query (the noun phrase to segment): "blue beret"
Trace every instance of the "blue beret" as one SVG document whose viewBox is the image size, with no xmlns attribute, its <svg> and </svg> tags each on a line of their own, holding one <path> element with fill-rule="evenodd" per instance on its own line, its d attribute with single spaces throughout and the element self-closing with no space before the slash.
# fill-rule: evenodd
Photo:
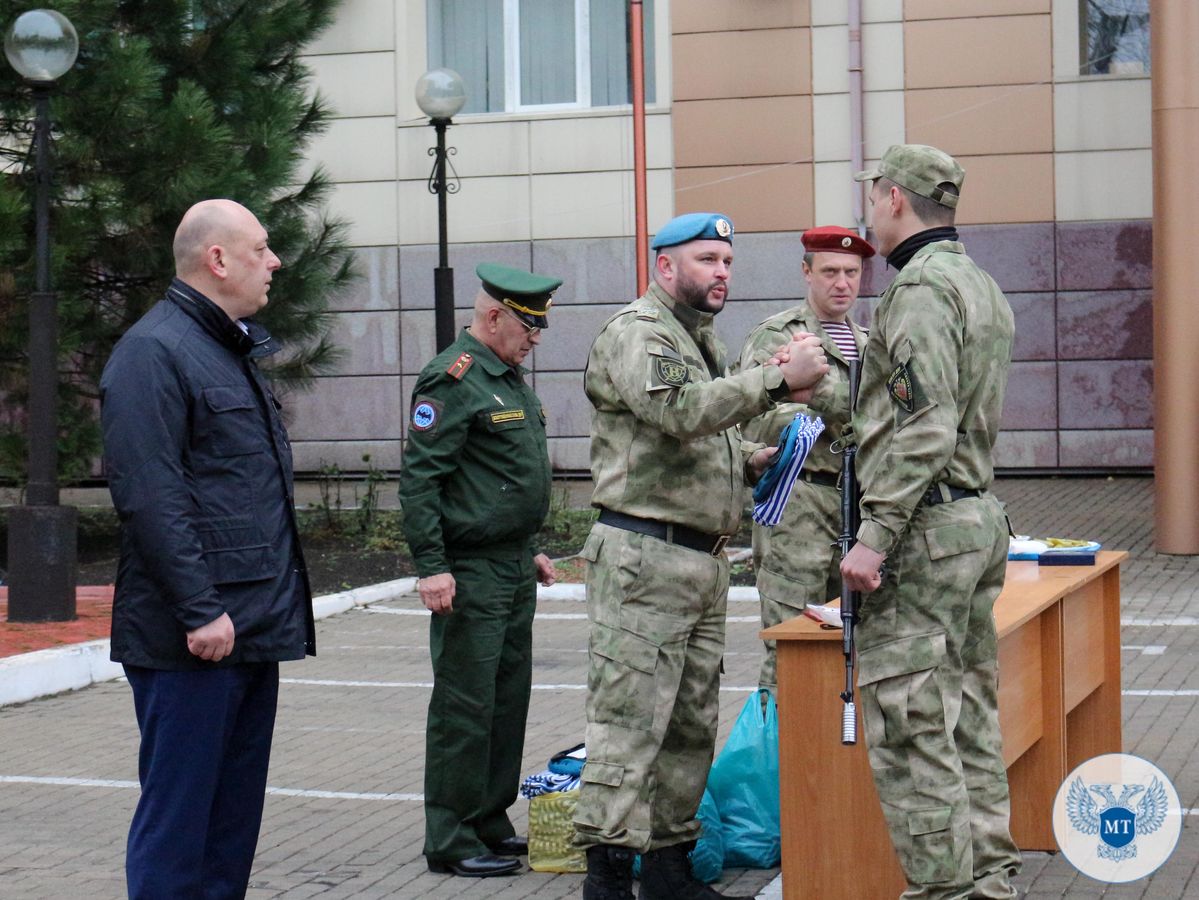
<svg viewBox="0 0 1199 900">
<path fill-rule="evenodd" d="M 678 216 L 671 220 L 658 231 L 651 243 L 651 249 L 657 250 L 682 244 L 694 240 L 721 240 L 731 244 L 734 230 L 731 220 L 726 216 L 716 213 L 691 213 Z"/>
</svg>

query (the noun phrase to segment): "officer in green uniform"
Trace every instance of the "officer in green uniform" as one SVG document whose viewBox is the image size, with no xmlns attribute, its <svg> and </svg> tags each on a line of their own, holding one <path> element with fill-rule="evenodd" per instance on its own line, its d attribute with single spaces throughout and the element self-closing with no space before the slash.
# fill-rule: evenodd
<svg viewBox="0 0 1199 900">
<path fill-rule="evenodd" d="M 840 552 L 835 542 L 840 532 L 840 492 L 838 488 L 841 459 L 834 449 L 850 419 L 849 365 L 860 360 L 867 333 L 847 316 L 858 296 L 864 259 L 875 255 L 875 249 L 855 232 L 835 225 L 807 229 L 800 237 L 805 250 L 802 269 L 807 286 L 807 300 L 767 319 L 750 333 L 742 348 L 740 367 L 743 371 L 767 362 L 778 347 L 799 332 L 818 335 L 831 371 L 816 385 L 807 404 L 781 403 L 741 427 L 744 439 L 772 444 L 798 411 L 821 417 L 825 427 L 809 452 L 780 521 L 775 527 L 753 525 L 753 555 L 763 628 L 769 628 L 802 613 L 808 603 L 824 604 L 840 595 Z M 759 673 L 759 686 L 775 693 L 777 686 L 775 641 L 764 641 L 766 653 Z"/>
<path fill-rule="evenodd" d="M 857 437 L 862 521 L 856 543 L 841 565 L 850 589 L 865 591 L 857 633 L 859 695 L 872 774 L 908 887 L 902 897 L 928 900 L 1016 897 L 1011 881 L 1021 863 L 1009 829 L 1010 802 L 998 720 L 997 639 L 991 610 L 1004 582 L 1008 539 L 1003 509 L 990 490 L 993 479 L 992 452 L 999 426 L 1013 338 L 1012 311 L 996 283 L 967 256 L 952 224 L 965 172 L 951 156 L 922 144 L 889 147 L 876 168 L 856 176 L 871 183 L 872 220 L 879 247 L 898 274 L 881 298 L 873 319 L 853 426 Z"/>
<path fill-rule="evenodd" d="M 588 756 L 575 815 L 578 845 L 586 848 L 588 863 L 583 900 L 631 900 L 632 856 L 642 852 L 640 900 L 721 900 L 724 895 L 693 879 L 686 855 L 699 835 L 697 812 L 713 756 L 719 710 L 719 676 L 724 645 L 729 569 L 723 549 L 740 520 L 747 484 L 757 480 L 774 449 L 761 448 L 746 460 L 736 425 L 787 399 L 799 399 L 829 368 L 817 339 L 808 334 L 780 344 L 780 362 L 731 376 L 712 321 L 726 303 L 733 255 L 731 220 L 713 212 L 677 216 L 654 236 L 654 280 L 644 295 L 607 320 L 591 349 L 583 384 L 593 408 L 591 457 L 594 488 L 592 502 L 601 512 L 581 555 L 588 560 L 587 597 L 590 625 L 586 744 Z"/>
<path fill-rule="evenodd" d="M 510 874 L 521 868 L 516 856 L 527 852 L 527 840 L 517 836 L 506 812 L 517 796 L 531 681 L 531 646 L 537 582 L 552 584 L 556 573 L 549 559 L 530 544 L 548 513 L 551 480 L 543 406 L 524 378 L 523 360 L 539 341 L 553 293 L 562 281 L 494 264 L 480 264 L 476 271 L 482 283 L 470 327 L 423 369 L 415 386 L 400 485 L 404 530 L 418 571 L 420 599 L 431 612 L 430 645 L 434 678 L 427 719 L 425 785 L 426 834 L 424 851 L 430 871 L 477 877 Z"/>
</svg>

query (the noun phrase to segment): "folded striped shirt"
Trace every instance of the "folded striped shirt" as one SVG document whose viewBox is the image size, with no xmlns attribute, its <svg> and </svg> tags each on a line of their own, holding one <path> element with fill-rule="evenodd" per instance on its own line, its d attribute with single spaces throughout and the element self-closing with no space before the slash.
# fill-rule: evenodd
<svg viewBox="0 0 1199 900">
<path fill-rule="evenodd" d="M 818 417 L 813 419 L 801 412 L 781 431 L 778 443 L 779 448 L 771 464 L 763 474 L 753 492 L 754 506 L 752 517 L 755 523 L 768 527 L 776 526 L 782 519 L 783 511 L 809 451 L 824 428 L 823 420 Z"/>
</svg>

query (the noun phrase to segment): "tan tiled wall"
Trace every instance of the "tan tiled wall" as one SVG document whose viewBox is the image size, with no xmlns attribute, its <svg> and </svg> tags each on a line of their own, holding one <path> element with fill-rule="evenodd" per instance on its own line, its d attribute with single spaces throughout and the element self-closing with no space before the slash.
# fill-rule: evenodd
<svg viewBox="0 0 1199 900">
<path fill-rule="evenodd" d="M 675 213 L 717 208 L 731 217 L 740 232 L 793 230 L 810 225 L 813 210 L 811 34 L 808 4 L 758 1 L 734 4 L 704 1 L 672 4 L 673 114 Z"/>
<path fill-rule="evenodd" d="M 1077 76 L 1077 0 L 863 0 L 865 160 L 871 163 L 891 142 L 933 142 L 960 158 L 968 175 L 959 217 L 967 247 L 997 276 L 1016 310 L 1020 336 L 998 455 L 1001 465 L 1037 467 L 1150 464 L 1153 435 L 1143 413 L 1151 388 L 1145 326 L 1152 316 L 1146 220 L 1152 213 L 1148 78 Z M 732 215 L 740 232 L 733 303 L 717 324 L 731 350 L 757 321 L 801 295 L 797 232 L 816 223 L 852 224 L 847 0 L 659 0 L 659 102 L 647 116 L 650 229 L 677 212 L 715 208 Z M 343 0 L 335 25 L 312 47 L 306 61 L 339 117 L 309 153 L 333 175 L 332 210 L 349 221 L 366 275 L 350 296 L 339 300 L 335 334 L 349 354 L 340 373 L 289 399 L 299 469 L 314 470 L 322 459 L 353 468 L 364 451 L 378 464 L 396 467 L 414 375 L 432 352 L 436 206 L 426 187 L 432 134 L 413 105 L 412 85 L 424 67 L 424 0 Z M 457 119 L 450 134 L 463 187 L 450 201 L 450 234 L 459 319 L 468 315 L 474 263 L 484 258 L 565 276 L 553 330 L 532 361 L 533 381 L 551 413 L 551 452 L 556 466 L 586 467 L 588 422 L 579 378 L 591 333 L 632 291 L 631 121 L 626 112 Z"/>
</svg>

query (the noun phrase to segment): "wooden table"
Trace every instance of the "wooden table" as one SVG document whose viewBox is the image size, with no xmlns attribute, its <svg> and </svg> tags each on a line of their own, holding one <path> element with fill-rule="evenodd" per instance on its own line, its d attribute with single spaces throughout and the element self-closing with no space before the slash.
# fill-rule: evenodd
<svg viewBox="0 0 1199 900">
<path fill-rule="evenodd" d="M 1051 808 L 1057 789 L 1071 769 L 1090 757 L 1122 750 L 1119 567 L 1127 552 L 1100 551 L 1095 567 L 1043 567 L 1034 562 L 1009 562 L 1005 586 L 994 608 L 999 637 L 999 690 L 1000 720 L 1012 799 L 1011 832 L 1021 850 L 1055 850 Z M 785 900 L 850 900 L 897 897 L 906 885 L 893 851 L 872 780 L 859 715 L 858 744 L 846 747 L 840 743 L 844 671 L 840 629 L 827 630 L 802 615 L 762 632 L 763 637 L 777 640 L 783 893 Z"/>
</svg>

